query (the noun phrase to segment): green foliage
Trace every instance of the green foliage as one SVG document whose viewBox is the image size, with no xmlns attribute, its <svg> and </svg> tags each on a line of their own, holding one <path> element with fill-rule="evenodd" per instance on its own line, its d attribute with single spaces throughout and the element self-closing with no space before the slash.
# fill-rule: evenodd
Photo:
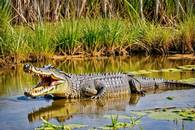
<svg viewBox="0 0 195 130">
<path fill-rule="evenodd" d="M 145 53 L 150 54 L 156 53 L 161 54 L 168 54 L 170 50 L 181 52 L 181 50 L 188 52 L 193 52 L 194 38 L 195 34 L 194 25 L 195 17 L 191 17 L 183 21 L 176 27 L 166 27 L 161 25 L 146 21 L 133 22 L 133 23 L 128 20 L 120 19 L 92 19 L 68 20 L 55 23 L 44 23 L 35 25 L 35 30 L 33 31 L 26 27 L 20 26 L 11 26 L 8 22 L 4 24 L 8 26 L 2 26 L 0 29 L 3 33 L 0 34 L 0 53 L 4 55 L 21 55 L 20 57 L 24 55 L 29 56 L 25 53 L 37 55 L 35 54 L 40 54 L 51 55 L 55 53 L 67 55 L 93 55 L 91 56 L 101 55 L 105 56 L 112 55 L 126 55 L 131 54 L 131 52 Z M 184 46 L 184 48 L 180 46 Z"/>
<path fill-rule="evenodd" d="M 35 28 L 35 31 L 33 33 L 29 33 L 27 32 L 28 37 L 27 41 L 29 45 L 29 46 L 32 50 L 30 51 L 40 54 L 40 53 L 43 54 L 50 54 L 54 53 L 56 47 L 55 43 L 52 42 L 52 39 L 53 35 L 50 31 L 49 33 L 49 28 L 53 25 L 47 26 L 42 24 L 38 24 Z"/>
<path fill-rule="evenodd" d="M 116 130 L 120 128 L 132 128 L 139 124 L 140 124 L 141 121 L 140 120 L 143 116 L 144 115 L 136 117 L 130 116 L 118 115 L 120 116 L 116 115 L 107 115 L 104 117 L 109 118 L 111 118 L 111 124 L 106 125 L 100 128 L 101 129 L 109 129 Z M 76 124 L 72 124 L 60 125 L 56 125 L 47 121 L 42 118 L 43 123 L 42 124 L 40 127 L 34 129 L 37 130 L 43 130 L 47 129 L 52 130 L 71 130 L 76 128 L 80 128 L 87 127 L 86 125 Z M 121 122 L 120 123 L 119 118 L 124 119 L 129 119 L 129 122 Z"/>
<path fill-rule="evenodd" d="M 108 115 L 104 116 L 106 118 L 110 118 L 111 116 L 111 124 L 107 125 L 106 124 L 103 128 L 102 126 L 101 129 L 113 129 L 115 130 L 121 128 L 131 128 L 135 127 L 135 126 L 140 124 L 141 122 L 141 118 L 144 116 L 142 115 L 133 114 L 136 116 L 132 116 L 118 115 L 110 115 L 112 116 Z M 129 121 L 130 122 L 126 122 L 122 121 L 124 122 L 119 121 L 119 117 L 121 119 L 128 119 Z"/>
<path fill-rule="evenodd" d="M 98 34 L 99 27 L 97 23 L 98 22 L 93 22 L 95 23 L 91 25 L 91 21 L 87 21 L 82 32 L 83 34 L 83 38 L 82 43 L 83 41 L 83 47 L 84 49 L 93 53 L 94 50 L 94 52 L 99 48 L 100 48 L 99 44 L 97 43 L 99 43 Z"/>
<path fill-rule="evenodd" d="M 195 42 L 195 27 L 194 29 L 195 25 L 195 17 L 193 16 L 191 17 L 189 17 L 184 20 L 185 21 L 180 23 L 178 28 L 180 32 L 179 36 L 178 36 L 180 40 L 181 38 L 181 42 L 183 45 L 185 50 L 186 47 L 189 51 L 194 52 L 193 45 Z"/>
<path fill-rule="evenodd" d="M 43 123 L 39 128 L 35 128 L 35 130 L 71 130 L 77 128 L 81 128 L 86 127 L 86 125 L 74 124 L 60 125 L 56 125 L 47 121 L 42 118 Z"/>
<path fill-rule="evenodd" d="M 147 112 L 149 117 L 153 119 L 160 120 L 186 120 L 191 121 L 195 120 L 194 108 L 188 108 L 184 109 L 174 109 L 159 111 L 151 111 Z"/>
<path fill-rule="evenodd" d="M 8 49 L 6 43 L 5 43 L 8 37 L 8 34 L 7 34 L 9 30 L 10 29 L 11 29 L 10 23 L 11 15 L 10 9 L 11 11 L 10 5 L 10 1 L 8 0 L 2 0 L 0 3 L 0 55 L 4 54 L 3 55 L 8 51 Z"/>
<path fill-rule="evenodd" d="M 62 51 L 62 52 L 70 54 L 70 55 L 75 53 L 75 50 L 74 49 L 78 47 L 80 35 L 78 34 L 80 34 L 79 29 L 80 29 L 79 22 L 77 21 L 63 21 L 65 22 L 61 22 L 61 27 L 57 33 L 56 39 L 57 43 L 57 51 Z"/>
<path fill-rule="evenodd" d="M 1 0 L 0 5 L 0 36 L 4 35 L 2 34 L 5 30 L 6 32 L 6 30 L 10 25 L 9 26 L 10 22 L 9 24 L 11 17 L 11 11 L 10 4 L 10 0 Z"/>
</svg>

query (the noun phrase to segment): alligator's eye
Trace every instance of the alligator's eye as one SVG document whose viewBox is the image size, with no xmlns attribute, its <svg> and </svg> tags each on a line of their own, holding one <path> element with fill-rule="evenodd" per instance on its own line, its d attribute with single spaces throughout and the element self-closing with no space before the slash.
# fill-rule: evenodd
<svg viewBox="0 0 195 130">
<path fill-rule="evenodd" d="M 29 64 L 25 64 L 23 68 L 24 71 L 27 72 L 31 69 L 31 65 Z"/>
</svg>

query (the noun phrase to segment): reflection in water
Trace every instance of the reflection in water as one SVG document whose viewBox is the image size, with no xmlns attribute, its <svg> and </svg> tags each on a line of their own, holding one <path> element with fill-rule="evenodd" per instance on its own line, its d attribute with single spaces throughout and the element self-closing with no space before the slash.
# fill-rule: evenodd
<svg viewBox="0 0 195 130">
<path fill-rule="evenodd" d="M 130 105 L 135 104 L 139 101 L 140 97 L 140 95 L 132 94 L 134 95 L 124 95 L 118 98 L 112 98 L 108 99 L 106 98 L 98 100 L 89 100 L 91 99 L 81 100 L 76 99 L 68 100 L 63 99 L 61 100 L 54 100 L 52 103 L 52 105 L 46 107 L 40 108 L 28 114 L 28 119 L 30 122 L 34 122 L 35 121 L 40 120 L 41 117 L 47 120 L 51 119 L 55 119 L 59 122 L 63 122 L 69 119 L 75 115 L 78 114 L 83 114 L 87 115 L 92 114 L 97 115 L 95 116 L 101 115 L 108 111 L 112 110 L 121 111 L 125 111 L 126 106 L 130 104 Z"/>
</svg>

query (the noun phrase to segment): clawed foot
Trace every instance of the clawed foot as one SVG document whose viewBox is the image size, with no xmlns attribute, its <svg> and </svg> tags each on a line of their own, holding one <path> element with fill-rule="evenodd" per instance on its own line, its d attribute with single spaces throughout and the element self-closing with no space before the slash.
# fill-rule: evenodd
<svg viewBox="0 0 195 130">
<path fill-rule="evenodd" d="M 141 95 L 141 96 L 145 96 L 146 95 L 144 90 L 143 90 L 139 92 Z"/>
<path fill-rule="evenodd" d="M 146 95 L 145 92 L 147 91 L 142 90 L 138 92 L 136 92 L 136 94 L 140 94 L 141 96 L 145 96 Z"/>
<path fill-rule="evenodd" d="M 97 96 L 92 96 L 91 99 L 100 99 L 101 96 L 99 95 L 95 95 Z"/>
</svg>

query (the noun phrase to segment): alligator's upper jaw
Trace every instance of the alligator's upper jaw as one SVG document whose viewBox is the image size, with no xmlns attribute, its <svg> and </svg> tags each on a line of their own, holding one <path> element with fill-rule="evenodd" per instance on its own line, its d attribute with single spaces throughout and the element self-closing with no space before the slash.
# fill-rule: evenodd
<svg viewBox="0 0 195 130">
<path fill-rule="evenodd" d="M 39 77 L 41 80 L 37 85 L 29 90 L 25 91 L 24 94 L 26 96 L 30 97 L 34 97 L 44 95 L 48 93 L 52 90 L 56 88 L 56 86 L 64 82 L 63 80 L 51 74 L 47 74 L 47 76 L 45 73 L 41 74 L 41 71 L 38 71 L 36 72 L 32 70 L 38 70 L 39 68 L 38 69 L 32 66 L 28 65 L 27 67 L 26 65 L 26 69 L 24 65 L 24 70 L 25 72 L 29 72 L 35 76 Z M 30 68 L 27 68 L 28 67 Z"/>
</svg>

